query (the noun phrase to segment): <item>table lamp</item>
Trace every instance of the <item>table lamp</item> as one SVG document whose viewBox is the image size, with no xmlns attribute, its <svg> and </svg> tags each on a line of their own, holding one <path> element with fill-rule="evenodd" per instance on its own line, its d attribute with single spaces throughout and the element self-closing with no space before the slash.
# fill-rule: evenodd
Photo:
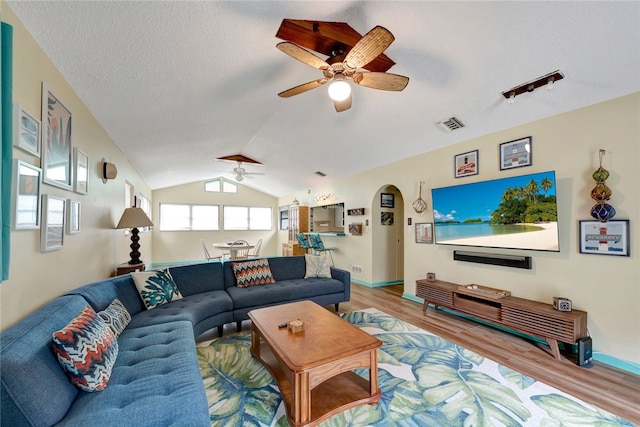
<svg viewBox="0 0 640 427">
<path fill-rule="evenodd" d="M 130 246 L 131 250 L 130 255 L 131 259 L 127 263 L 133 265 L 143 263 L 140 259 L 139 244 L 139 232 L 138 227 L 150 227 L 154 225 L 141 208 L 133 207 L 126 208 L 119 222 L 116 227 L 116 229 L 131 229 L 131 240 L 132 242 Z"/>
</svg>

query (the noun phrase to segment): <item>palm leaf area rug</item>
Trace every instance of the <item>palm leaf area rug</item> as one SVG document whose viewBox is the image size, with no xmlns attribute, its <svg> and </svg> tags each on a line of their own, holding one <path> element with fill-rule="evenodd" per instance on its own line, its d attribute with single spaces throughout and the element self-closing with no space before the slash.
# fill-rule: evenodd
<svg viewBox="0 0 640 427">
<path fill-rule="evenodd" d="M 381 340 L 383 344 L 378 350 L 379 386 L 382 392 L 381 400 L 376 405 L 362 405 L 336 415 L 322 423 L 321 427 L 368 426 L 467 426 L 471 427 L 502 426 L 582 427 L 589 426 L 633 426 L 634 424 L 533 379 L 376 309 L 365 309 L 344 314 L 343 318 Z M 217 339 L 210 343 L 200 344 L 197 350 L 200 367 L 208 399 L 212 426 L 260 426 L 283 427 L 288 425 L 284 407 L 277 385 L 268 370 L 250 354 L 251 336 L 246 333 Z M 357 370 L 358 375 L 368 376 L 368 370 Z"/>
</svg>

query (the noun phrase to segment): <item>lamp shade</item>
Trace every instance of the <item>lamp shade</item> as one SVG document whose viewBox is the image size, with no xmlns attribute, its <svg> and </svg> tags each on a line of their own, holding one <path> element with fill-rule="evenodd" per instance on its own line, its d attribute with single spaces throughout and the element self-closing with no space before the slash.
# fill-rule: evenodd
<svg viewBox="0 0 640 427">
<path fill-rule="evenodd" d="M 116 227 L 116 229 L 122 229 L 142 227 L 153 226 L 152 222 L 141 208 L 135 207 L 126 208 L 119 222 Z"/>
</svg>

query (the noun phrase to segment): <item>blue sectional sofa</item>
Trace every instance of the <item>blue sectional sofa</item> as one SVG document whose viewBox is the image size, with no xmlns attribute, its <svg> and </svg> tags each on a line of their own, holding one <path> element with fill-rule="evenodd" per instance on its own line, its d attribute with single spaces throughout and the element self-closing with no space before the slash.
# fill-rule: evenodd
<svg viewBox="0 0 640 427">
<path fill-rule="evenodd" d="M 323 306 L 350 301 L 350 272 L 331 267 L 331 278 L 305 278 L 305 257 L 269 257 L 269 265 L 276 283 L 242 288 L 237 285 L 231 262 L 199 264 L 170 268 L 170 273 L 184 298 L 146 310 L 130 275 L 114 277 L 80 287 L 50 302 L 0 334 L 1 405 L 0 410 L 0 424 L 10 426 L 82 426 L 93 425 L 210 426 L 208 406 L 196 355 L 196 337 L 215 327 L 222 335 L 223 325 L 248 319 L 247 312 L 256 308 L 301 300 L 311 300 Z M 119 351 L 107 386 L 103 391 L 85 392 L 71 384 L 55 358 L 52 349 L 52 333 L 66 326 L 88 304 L 97 312 L 105 309 L 117 297 L 131 316 L 131 320 L 117 339 Z"/>
</svg>

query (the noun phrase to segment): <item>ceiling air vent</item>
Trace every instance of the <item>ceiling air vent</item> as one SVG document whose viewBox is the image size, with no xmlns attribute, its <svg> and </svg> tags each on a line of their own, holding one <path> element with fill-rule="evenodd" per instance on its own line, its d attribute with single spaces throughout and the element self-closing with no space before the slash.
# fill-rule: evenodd
<svg viewBox="0 0 640 427">
<path fill-rule="evenodd" d="M 441 130 L 446 133 L 450 133 L 450 132 L 464 127 L 463 123 L 458 120 L 457 118 L 453 117 L 450 118 L 436 123 L 436 126 Z"/>
</svg>

